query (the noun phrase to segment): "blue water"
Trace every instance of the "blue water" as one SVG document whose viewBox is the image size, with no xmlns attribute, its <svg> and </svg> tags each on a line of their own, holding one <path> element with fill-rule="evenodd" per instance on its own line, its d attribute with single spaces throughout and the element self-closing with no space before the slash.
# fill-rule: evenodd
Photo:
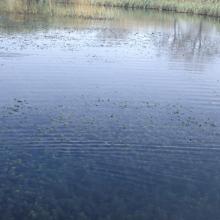
<svg viewBox="0 0 220 220">
<path fill-rule="evenodd" d="M 219 72 L 220 56 L 220 26 L 219 21 L 207 18 L 139 11 L 126 11 L 115 9 L 116 18 L 108 20 L 90 20 L 35 16 L 33 20 L 27 17 L 2 14 L 0 18 L 0 159 L 0 220 L 70 220 L 149 220 L 218 220 L 220 216 L 220 120 L 219 116 L 220 104 L 220 76 Z"/>
</svg>

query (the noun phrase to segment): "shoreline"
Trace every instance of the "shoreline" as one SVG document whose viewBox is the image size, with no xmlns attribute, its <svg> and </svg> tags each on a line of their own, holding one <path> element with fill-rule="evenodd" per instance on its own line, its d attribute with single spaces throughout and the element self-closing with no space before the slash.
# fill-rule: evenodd
<svg viewBox="0 0 220 220">
<path fill-rule="evenodd" d="M 37 2 L 33 1 L 28 5 L 23 2 L 19 0 L 16 3 L 4 0 L 0 4 L 0 12 L 27 13 L 33 14 L 44 13 L 44 14 L 49 13 L 52 15 L 57 13 L 66 16 L 73 16 L 77 15 L 76 11 L 81 11 L 79 15 L 83 16 L 88 13 L 89 9 L 87 8 L 86 10 L 83 8 L 90 7 L 96 7 L 109 8 L 132 9 L 151 10 L 185 14 L 205 16 L 209 17 L 220 18 L 220 0 L 78 0 L 76 3 L 72 0 L 68 0 L 67 4 L 61 1 L 53 0 L 48 0 L 43 3 L 38 4 Z M 59 5 L 63 5 L 62 14 L 60 10 L 55 9 L 57 4 Z M 74 7 L 69 7 L 70 5 L 74 5 Z M 76 6 L 76 9 L 73 8 Z M 103 13 L 100 14 L 103 16 Z"/>
<path fill-rule="evenodd" d="M 148 9 L 162 11 L 167 11 L 179 13 L 183 13 L 195 15 L 198 15 L 214 17 L 220 17 L 220 0 L 218 0 L 215 2 L 211 1 L 213 0 L 208 0 L 205 2 L 201 0 L 147 0 L 126 0 L 122 1 L 118 0 L 89 0 L 89 3 L 92 5 L 108 7 L 113 7 L 135 9 Z"/>
</svg>

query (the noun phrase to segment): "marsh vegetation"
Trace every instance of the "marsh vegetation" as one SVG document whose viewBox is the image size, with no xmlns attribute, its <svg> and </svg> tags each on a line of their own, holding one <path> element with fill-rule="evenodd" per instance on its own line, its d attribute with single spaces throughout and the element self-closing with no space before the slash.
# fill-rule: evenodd
<svg viewBox="0 0 220 220">
<path fill-rule="evenodd" d="M 63 4 L 66 8 L 66 13 L 63 15 L 70 16 L 74 16 L 75 12 L 71 10 L 67 10 L 70 4 L 79 5 L 92 5 L 108 7 L 136 8 L 147 9 L 152 9 L 170 11 L 185 13 L 197 14 L 204 15 L 219 17 L 220 15 L 220 1 L 218 0 L 157 0 L 98 0 L 40 0 L 2 0 L 0 4 L 1 8 L 8 11 L 21 12 L 37 13 L 47 12 L 51 14 L 59 13 L 59 11 L 54 10 L 54 4 Z"/>
</svg>

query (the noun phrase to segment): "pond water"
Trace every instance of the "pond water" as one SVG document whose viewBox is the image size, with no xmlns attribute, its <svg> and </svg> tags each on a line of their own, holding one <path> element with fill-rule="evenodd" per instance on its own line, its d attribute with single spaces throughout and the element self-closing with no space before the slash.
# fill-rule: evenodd
<svg viewBox="0 0 220 220">
<path fill-rule="evenodd" d="M 71 17 L 19 14 L 0 13 L 0 195 L 0 212 L 2 220 L 70 220 L 204 220 L 218 220 L 220 216 L 220 96 L 220 22 L 215 19 L 150 11 L 106 9 L 104 13 L 108 17 Z"/>
</svg>

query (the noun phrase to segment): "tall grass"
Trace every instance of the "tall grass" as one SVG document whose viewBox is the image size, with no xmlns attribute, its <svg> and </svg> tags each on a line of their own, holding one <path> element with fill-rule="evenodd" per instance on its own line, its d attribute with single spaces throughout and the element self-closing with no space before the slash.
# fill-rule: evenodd
<svg viewBox="0 0 220 220">
<path fill-rule="evenodd" d="M 172 11 L 184 13 L 189 13 L 205 15 L 220 17 L 220 0 L 0 0 L 0 10 L 3 10 L 11 12 L 28 13 L 50 13 L 51 15 L 55 14 L 69 16 L 77 16 L 91 17 L 96 14 L 96 18 L 101 18 L 106 17 L 102 14 L 99 14 L 99 11 L 95 12 L 95 8 L 93 8 L 93 12 L 91 16 L 85 9 L 86 5 L 110 7 L 136 8 L 148 9 L 152 9 Z M 63 3 L 63 7 L 65 7 L 65 11 L 61 7 L 57 7 L 55 3 Z M 75 7 L 69 7 L 70 3 L 74 3 Z"/>
<path fill-rule="evenodd" d="M 191 13 L 204 15 L 215 16 L 220 16 L 220 0 L 90 0 L 91 4 L 108 6 L 115 7 L 136 8 L 150 9 L 165 10 L 178 12 L 185 13 Z"/>
<path fill-rule="evenodd" d="M 62 0 L 60 1 L 54 0 L 5 0 L 0 0 L 0 11 L 5 12 L 15 13 L 18 14 L 37 14 L 54 16 L 71 17 L 80 17 L 86 19 L 100 19 L 98 20 L 107 19 L 112 19 L 113 15 L 112 11 L 107 9 L 106 7 L 102 6 L 97 7 L 97 6 L 86 0 L 78 0 L 80 1 L 72 0 Z"/>
</svg>

